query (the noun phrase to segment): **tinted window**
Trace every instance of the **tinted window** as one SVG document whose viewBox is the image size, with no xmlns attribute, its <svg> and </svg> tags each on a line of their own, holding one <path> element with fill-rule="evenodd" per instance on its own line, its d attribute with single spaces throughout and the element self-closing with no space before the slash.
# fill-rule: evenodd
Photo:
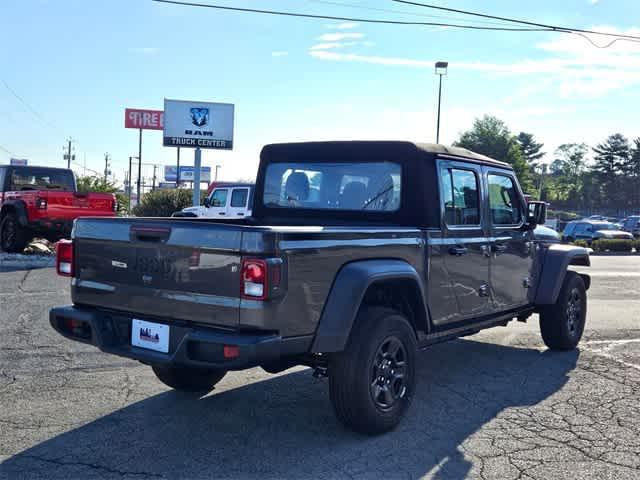
<svg viewBox="0 0 640 480">
<path fill-rule="evenodd" d="M 575 234 L 578 235 L 582 234 L 586 234 L 589 229 L 590 229 L 588 224 L 584 223 L 581 223 L 576 225 Z"/>
<path fill-rule="evenodd" d="M 217 189 L 212 192 L 210 199 L 210 207 L 222 207 L 226 206 L 228 190 L 224 189 Z"/>
<path fill-rule="evenodd" d="M 266 207 L 303 209 L 356 211 L 394 211 L 399 208 L 401 195 L 401 166 L 395 163 L 385 162 L 333 163 L 329 162 L 301 163 L 273 163 L 267 166 L 263 201 Z"/>
<path fill-rule="evenodd" d="M 41 168 L 16 168 L 12 170 L 11 179 L 11 189 L 16 191 L 23 190 L 43 190 L 45 189 L 75 191 L 75 186 L 74 177 L 70 171 L 64 170 L 57 170 Z"/>
<path fill-rule="evenodd" d="M 572 234 L 575 228 L 576 224 L 574 223 L 569 223 L 565 228 L 564 233 L 565 235 L 569 235 Z"/>
<path fill-rule="evenodd" d="M 507 176 L 494 174 L 488 174 L 489 196 L 489 203 L 493 225 L 515 225 L 521 222 L 522 215 L 520 198 L 513 179 Z"/>
<path fill-rule="evenodd" d="M 443 197 L 445 213 L 445 221 L 448 226 L 467 225 L 477 226 L 480 224 L 479 205 L 479 193 L 478 180 L 476 175 L 473 171 L 456 169 L 447 169 L 442 171 L 442 179 Z"/>
<path fill-rule="evenodd" d="M 5 169 L 4 168 L 0 168 L 0 190 L 1 192 L 4 188 Z"/>
<path fill-rule="evenodd" d="M 248 195 L 248 189 L 234 189 L 232 193 L 230 207 L 242 208 L 246 206 Z"/>
</svg>

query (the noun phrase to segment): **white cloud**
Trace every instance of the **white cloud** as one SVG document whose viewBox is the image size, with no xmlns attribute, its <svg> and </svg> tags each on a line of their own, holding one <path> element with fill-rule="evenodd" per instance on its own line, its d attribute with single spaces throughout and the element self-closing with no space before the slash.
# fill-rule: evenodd
<svg viewBox="0 0 640 480">
<path fill-rule="evenodd" d="M 353 45 L 354 42 L 329 42 L 325 43 L 321 43 L 313 45 L 310 49 L 311 51 L 336 49 L 343 48 L 347 46 Z"/>
<path fill-rule="evenodd" d="M 604 49 L 596 48 L 585 39 L 575 35 L 563 34 L 557 34 L 551 41 L 538 44 L 536 48 L 549 54 L 545 59 L 522 59 L 511 63 L 471 62 L 450 63 L 450 69 L 466 70 L 482 72 L 488 75 L 511 76 L 516 75 L 525 76 L 546 75 L 547 89 L 556 91 L 563 97 L 592 97 L 604 95 L 608 92 L 632 86 L 640 85 L 640 44 L 631 42 L 619 41 Z M 434 60 L 430 60 L 372 55 L 363 55 L 347 52 L 326 51 L 336 49 L 338 46 L 329 48 L 312 48 L 309 53 L 312 57 L 327 61 L 354 62 L 380 65 L 418 68 L 433 68 Z M 640 35 L 640 28 L 619 30 L 609 26 L 592 27 L 595 30 L 619 34 Z M 604 39 L 596 37 L 594 41 L 602 43 Z"/>
<path fill-rule="evenodd" d="M 365 35 L 363 33 L 353 32 L 347 33 L 327 33 L 320 36 L 316 39 L 322 42 L 338 42 L 347 39 L 359 39 L 364 38 Z"/>
<path fill-rule="evenodd" d="M 287 51 L 274 51 L 272 52 L 271 53 L 272 57 L 281 57 L 286 56 L 290 53 Z"/>
<path fill-rule="evenodd" d="M 595 4 L 599 3 L 599 0 L 588 0 L 591 5 L 595 5 Z"/>
<path fill-rule="evenodd" d="M 340 30 L 344 30 L 356 28 L 359 24 L 355 22 L 341 22 L 343 23 L 334 24 L 330 24 L 326 25 L 326 28 L 331 29 Z"/>
</svg>

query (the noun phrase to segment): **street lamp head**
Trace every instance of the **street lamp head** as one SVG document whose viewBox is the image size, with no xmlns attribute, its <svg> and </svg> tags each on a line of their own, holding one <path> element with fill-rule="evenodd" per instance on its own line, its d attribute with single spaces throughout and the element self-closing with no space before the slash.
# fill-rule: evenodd
<svg viewBox="0 0 640 480">
<path fill-rule="evenodd" d="M 440 61 L 439 61 L 435 63 L 435 73 L 438 75 L 446 75 L 447 73 L 448 62 Z"/>
</svg>

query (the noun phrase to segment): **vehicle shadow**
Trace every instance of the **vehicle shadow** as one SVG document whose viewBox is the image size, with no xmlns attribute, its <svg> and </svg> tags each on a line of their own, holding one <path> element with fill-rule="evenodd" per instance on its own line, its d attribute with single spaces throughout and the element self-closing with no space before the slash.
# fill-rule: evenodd
<svg viewBox="0 0 640 480">
<path fill-rule="evenodd" d="M 367 437 L 347 431 L 335 419 L 329 402 L 327 382 L 312 380 L 308 370 L 279 376 L 209 395 L 200 399 L 169 391 L 130 405 L 90 423 L 43 442 L 6 460 L 0 469 L 9 477 L 43 478 L 114 477 L 143 475 L 173 478 L 379 478 L 419 478 L 429 474 L 433 478 L 464 478 L 470 474 L 471 464 L 463 454 L 461 446 L 475 432 L 498 417 L 505 409 L 530 407 L 548 398 L 564 386 L 578 359 L 579 352 L 557 353 L 496 345 L 470 340 L 458 340 L 433 347 L 420 355 L 417 392 L 408 415 L 398 429 L 386 435 Z"/>
</svg>

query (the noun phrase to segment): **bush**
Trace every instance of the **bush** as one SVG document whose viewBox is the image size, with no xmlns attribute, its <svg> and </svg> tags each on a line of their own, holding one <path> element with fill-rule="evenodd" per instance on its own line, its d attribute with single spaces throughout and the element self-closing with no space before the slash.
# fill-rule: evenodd
<svg viewBox="0 0 640 480">
<path fill-rule="evenodd" d="M 603 252 L 607 251 L 616 252 L 631 252 L 635 242 L 634 240 L 618 239 L 601 239 L 593 241 L 591 246 L 595 252 Z"/>
<path fill-rule="evenodd" d="M 578 214 L 573 212 L 549 209 L 547 213 L 549 218 L 556 218 L 562 222 L 566 222 L 583 218 Z"/>
<path fill-rule="evenodd" d="M 157 189 L 143 195 L 140 203 L 133 208 L 132 214 L 136 216 L 145 217 L 169 217 L 174 213 L 192 205 L 192 190 L 182 189 Z M 201 191 L 201 205 L 206 196 L 207 192 L 205 189 Z"/>
<path fill-rule="evenodd" d="M 573 242 L 573 244 L 580 247 L 589 248 L 590 246 L 588 242 L 584 240 L 577 240 Z"/>
<path fill-rule="evenodd" d="M 633 245 L 635 249 L 636 253 L 640 254 L 640 239 L 635 239 L 637 240 L 633 240 Z"/>
</svg>

